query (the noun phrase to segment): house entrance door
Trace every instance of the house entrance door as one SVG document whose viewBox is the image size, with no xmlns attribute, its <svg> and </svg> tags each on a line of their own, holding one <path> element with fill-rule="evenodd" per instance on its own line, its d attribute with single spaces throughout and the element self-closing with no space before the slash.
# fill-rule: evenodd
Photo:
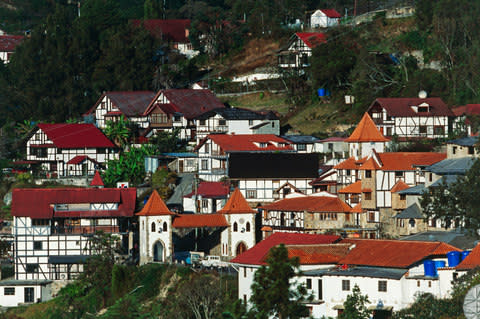
<svg viewBox="0 0 480 319">
<path fill-rule="evenodd" d="M 247 249 L 246 245 L 242 242 L 240 243 L 239 243 L 236 250 L 236 254 L 237 256 L 247 250 Z"/>
<path fill-rule="evenodd" d="M 25 287 L 24 290 L 24 302 L 27 303 L 33 303 L 34 301 L 34 288 L 30 287 Z"/>
</svg>

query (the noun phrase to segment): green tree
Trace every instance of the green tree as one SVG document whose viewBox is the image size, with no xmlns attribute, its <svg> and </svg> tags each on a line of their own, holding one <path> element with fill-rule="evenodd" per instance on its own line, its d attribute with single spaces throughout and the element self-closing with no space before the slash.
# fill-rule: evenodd
<svg viewBox="0 0 480 319">
<path fill-rule="evenodd" d="M 127 121 L 123 115 L 122 115 L 118 121 L 112 121 L 110 120 L 106 122 L 106 126 L 104 130 L 106 137 L 113 141 L 115 144 L 123 150 L 126 147 L 131 136 L 130 131 L 128 127 Z"/>
<path fill-rule="evenodd" d="M 355 285 L 352 290 L 352 294 L 348 295 L 344 303 L 344 311 L 339 317 L 339 319 L 366 319 L 370 318 L 371 312 L 367 307 L 369 300 L 367 295 L 362 295 L 359 286 Z"/>
<path fill-rule="evenodd" d="M 299 264 L 298 258 L 288 258 L 288 251 L 282 243 L 280 246 L 275 247 L 270 250 L 266 261 L 268 266 L 263 266 L 256 271 L 251 289 L 252 293 L 251 302 L 253 303 L 253 307 L 251 311 L 257 318 L 264 319 L 275 316 L 281 319 L 288 319 L 307 317 L 309 314 L 308 308 L 303 303 L 313 297 L 307 295 L 307 291 L 304 285 L 296 284 L 292 283 L 299 274 L 298 268 Z"/>
<path fill-rule="evenodd" d="M 158 19 L 162 18 L 162 9 L 159 0 L 145 0 L 144 5 L 144 19 Z"/>
</svg>

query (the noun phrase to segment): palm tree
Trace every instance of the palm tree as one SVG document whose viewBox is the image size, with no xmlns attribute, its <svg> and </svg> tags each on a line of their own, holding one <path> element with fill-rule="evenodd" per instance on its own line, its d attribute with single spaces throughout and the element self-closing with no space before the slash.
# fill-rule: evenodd
<svg viewBox="0 0 480 319">
<path fill-rule="evenodd" d="M 105 135 L 111 140 L 119 147 L 123 150 L 127 146 L 130 136 L 130 130 L 127 125 L 127 122 L 123 115 L 122 115 L 118 121 L 110 121 L 112 120 L 106 122 L 106 126 L 104 130 Z"/>
</svg>

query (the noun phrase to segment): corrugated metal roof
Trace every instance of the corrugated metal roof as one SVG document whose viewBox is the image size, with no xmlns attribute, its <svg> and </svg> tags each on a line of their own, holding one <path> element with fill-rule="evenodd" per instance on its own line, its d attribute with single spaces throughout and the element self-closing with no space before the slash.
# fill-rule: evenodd
<svg viewBox="0 0 480 319">
<path fill-rule="evenodd" d="M 223 103 L 209 90 L 181 89 L 170 89 L 159 91 L 153 101 L 154 101 L 163 93 L 175 111 L 182 114 L 187 119 L 193 119 L 202 114 L 211 110 L 225 107 Z M 146 112 L 147 114 L 155 104 L 149 106 Z"/>
<path fill-rule="evenodd" d="M 435 163 L 425 168 L 426 171 L 434 173 L 438 175 L 464 175 L 472 166 L 476 160 L 476 158 L 470 157 L 462 157 L 464 158 L 459 158 L 445 159 L 437 163 Z"/>
<path fill-rule="evenodd" d="M 94 124 L 76 124 L 62 123 L 60 124 L 37 124 L 38 128 L 44 132 L 57 148 L 115 148 L 115 146 Z"/>
<path fill-rule="evenodd" d="M 468 136 L 466 137 L 465 137 L 453 140 L 447 141 L 447 144 L 453 144 L 463 146 L 475 146 L 479 141 L 479 137 L 477 136 Z"/>
</svg>

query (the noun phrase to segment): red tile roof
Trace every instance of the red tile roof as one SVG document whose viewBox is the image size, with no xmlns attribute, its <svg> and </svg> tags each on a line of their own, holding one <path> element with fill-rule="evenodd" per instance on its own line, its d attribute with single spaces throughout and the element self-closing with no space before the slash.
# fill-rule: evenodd
<svg viewBox="0 0 480 319">
<path fill-rule="evenodd" d="M 183 214 L 181 215 L 177 215 L 174 220 L 172 226 L 175 228 L 193 228 L 214 227 L 227 227 L 229 226 L 226 220 L 224 215 L 218 214 Z"/>
<path fill-rule="evenodd" d="M 480 115 L 480 104 L 466 104 L 468 105 L 455 107 L 452 110 L 455 115 L 455 116 L 470 115 Z"/>
<path fill-rule="evenodd" d="M 349 142 L 385 142 L 389 141 L 378 129 L 368 113 L 365 113 L 361 120 L 355 129 L 349 137 L 344 141 Z"/>
<path fill-rule="evenodd" d="M 406 268 L 420 262 L 426 258 L 436 256 L 445 256 L 447 252 L 454 251 L 460 251 L 458 248 L 442 242 L 430 242 L 410 241 L 388 240 L 360 239 L 344 239 L 340 243 L 351 243 L 356 244 L 347 256 L 338 262 L 342 264 L 383 267 Z"/>
<path fill-rule="evenodd" d="M 259 212 L 251 208 L 247 202 L 238 188 L 235 188 L 234 192 L 233 192 L 225 205 L 222 209 L 217 212 L 220 214 L 255 214 Z"/>
<path fill-rule="evenodd" d="M 371 105 L 367 111 L 367 112 L 371 113 L 372 108 L 380 107 L 384 108 L 389 116 L 400 117 L 407 117 L 430 116 L 454 116 L 454 114 L 443 101 L 441 98 L 377 98 Z M 430 108 L 429 112 L 421 113 L 417 113 L 410 107 L 419 105 L 423 103 L 427 103 Z"/>
<path fill-rule="evenodd" d="M 353 170 L 355 169 L 359 169 L 364 162 L 366 161 L 367 157 L 361 158 L 363 159 L 356 160 L 355 157 L 351 157 L 347 159 L 334 166 L 334 169 L 349 169 Z"/>
<path fill-rule="evenodd" d="M 158 105 L 165 111 L 162 106 L 166 104 L 156 102 L 162 93 L 168 101 L 168 109 L 170 113 L 181 113 L 186 119 L 192 119 L 206 112 L 219 108 L 225 108 L 224 104 L 209 90 L 181 89 L 160 90 L 145 111 L 143 115 L 147 115 Z"/>
<path fill-rule="evenodd" d="M 320 9 L 320 11 L 324 13 L 327 17 L 332 18 L 341 18 L 340 12 L 339 14 L 335 9 Z"/>
<path fill-rule="evenodd" d="M 167 207 L 164 202 L 161 198 L 156 190 L 154 190 L 150 196 L 147 202 L 140 212 L 135 215 L 140 216 L 153 216 L 172 215 L 176 215 L 170 211 Z"/>
<path fill-rule="evenodd" d="M 335 166 L 334 169 L 358 169 L 362 170 L 369 169 L 378 169 L 386 171 L 408 171 L 415 170 L 415 166 L 428 166 L 438 162 L 446 158 L 446 153 L 419 152 L 391 152 L 387 153 L 376 153 L 382 166 L 379 166 L 373 158 L 365 157 L 356 161 L 354 157 L 351 157 Z"/>
<path fill-rule="evenodd" d="M 94 124 L 37 124 L 38 128 L 41 129 L 54 144 L 58 148 L 115 148 L 115 146 Z"/>
<path fill-rule="evenodd" d="M 124 114 L 127 118 L 143 114 L 155 96 L 155 93 L 151 91 L 110 91 L 102 94 L 95 104 L 86 114 L 95 114 L 95 111 L 100 104 L 104 98 L 106 96 L 116 108 L 118 108 L 122 114 Z M 119 115 L 116 111 L 111 113 L 115 115 Z"/>
<path fill-rule="evenodd" d="M 99 163 L 96 160 L 92 159 L 89 157 L 85 155 L 79 155 L 72 158 L 72 159 L 67 162 L 67 164 L 77 165 L 82 163 L 86 160 L 88 160 L 95 163 Z"/>
<path fill-rule="evenodd" d="M 89 186 L 104 186 L 104 184 L 99 172 L 100 171 L 95 171 L 94 177 L 93 178 Z"/>
<path fill-rule="evenodd" d="M 329 244 L 337 242 L 341 236 L 327 235 L 307 234 L 278 232 L 271 235 L 243 253 L 231 260 L 232 263 L 251 265 L 265 265 L 265 259 L 271 248 L 281 244 L 290 245 L 306 245 Z"/>
<path fill-rule="evenodd" d="M 248 151 L 261 152 L 284 151 L 292 151 L 294 150 L 289 141 L 272 134 L 245 134 L 241 135 L 233 134 L 211 134 L 206 137 L 210 139 L 219 146 L 225 152 L 241 152 Z M 265 147 L 260 147 L 260 144 L 265 144 Z M 278 144 L 283 144 L 286 146 L 281 146 Z"/>
<path fill-rule="evenodd" d="M 468 270 L 473 269 L 477 267 L 480 267 L 480 245 L 477 244 L 469 254 L 456 268 L 458 270 Z"/>
<path fill-rule="evenodd" d="M 351 213 L 362 213 L 363 211 L 362 212 L 362 207 L 361 202 L 359 203 L 352 208 Z"/>
<path fill-rule="evenodd" d="M 77 212 L 77 215 L 88 216 L 89 214 L 99 217 L 103 216 L 120 217 L 130 217 L 134 215 L 136 199 L 136 188 L 60 188 L 58 189 L 14 189 L 12 196 L 12 215 L 18 217 L 30 217 L 36 219 L 48 219 L 57 216 L 63 216 L 70 211 L 54 211 L 54 204 L 104 203 L 118 203 L 118 207 L 116 210 L 102 211 L 91 211 Z"/>
<path fill-rule="evenodd" d="M 351 207 L 337 197 L 321 196 L 301 196 L 303 197 L 288 198 L 280 200 L 261 207 L 268 211 L 296 211 L 319 212 L 350 212 Z"/>
<path fill-rule="evenodd" d="M 202 196 L 202 198 L 227 198 L 230 191 L 229 183 L 219 182 L 207 182 L 203 181 L 199 183 L 196 191 L 193 191 L 183 197 L 190 198 L 196 194 Z"/>
<path fill-rule="evenodd" d="M 189 43 L 188 34 L 188 30 L 190 27 L 191 21 L 187 19 L 169 19 L 165 20 L 157 19 L 150 19 L 146 20 L 132 20 L 132 24 L 135 26 L 139 26 L 140 24 L 154 37 L 158 39 L 166 41 L 170 41 L 180 43 Z"/>
<path fill-rule="evenodd" d="M 363 170 L 377 170 L 381 168 L 381 167 L 373 157 L 372 157 L 368 159 L 362 164 L 362 166 L 358 169 Z"/>
<path fill-rule="evenodd" d="M 11 52 L 15 51 L 16 46 L 17 46 L 23 41 L 24 37 L 25 36 L 13 35 L 1 35 L 0 38 L 0 52 Z"/>
<path fill-rule="evenodd" d="M 411 187 L 407 185 L 407 184 L 400 179 L 392 188 L 390 191 L 392 193 L 394 193 Z"/>
<path fill-rule="evenodd" d="M 313 48 L 320 44 L 324 43 L 326 42 L 326 38 L 325 34 L 316 32 L 298 32 L 300 33 L 296 33 L 296 36 L 302 40 L 309 48 Z"/>
<path fill-rule="evenodd" d="M 347 194 L 347 193 L 352 194 L 359 194 L 362 192 L 361 189 L 362 184 L 360 180 L 343 188 L 338 191 L 338 193 Z"/>
<path fill-rule="evenodd" d="M 347 255 L 349 251 L 350 244 L 320 244 L 318 245 L 290 245 L 286 246 L 288 253 L 288 258 L 293 258 L 298 257 L 301 265 L 335 264 L 341 259 Z"/>
</svg>

